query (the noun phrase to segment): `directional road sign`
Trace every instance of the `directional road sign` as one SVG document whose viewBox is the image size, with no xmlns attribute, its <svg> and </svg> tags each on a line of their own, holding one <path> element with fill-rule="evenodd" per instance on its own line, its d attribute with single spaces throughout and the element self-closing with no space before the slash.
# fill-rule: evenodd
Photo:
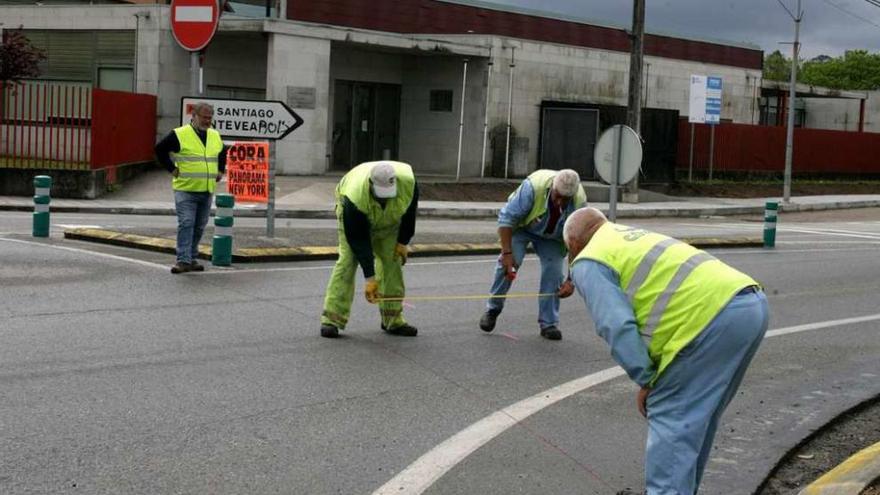
<svg viewBox="0 0 880 495">
<path fill-rule="evenodd" d="M 189 51 L 199 51 L 206 47 L 211 40 L 216 30 L 220 15 L 217 0 L 171 0 L 171 20 L 172 34 L 180 46 Z"/>
<path fill-rule="evenodd" d="M 191 97 L 183 97 L 181 104 L 181 125 L 188 123 L 191 119 L 192 105 L 199 101 L 211 104 L 214 108 L 214 119 L 213 126 L 223 138 L 244 138 L 260 140 L 281 140 L 303 124 L 303 119 L 284 103 L 280 101 L 224 99 L 218 99 Z"/>
</svg>

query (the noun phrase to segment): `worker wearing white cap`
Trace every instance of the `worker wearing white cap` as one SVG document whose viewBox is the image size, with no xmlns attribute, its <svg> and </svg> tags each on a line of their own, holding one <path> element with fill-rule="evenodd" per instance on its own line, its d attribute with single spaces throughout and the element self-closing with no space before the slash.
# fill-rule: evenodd
<svg viewBox="0 0 880 495">
<path fill-rule="evenodd" d="M 335 339 L 348 322 L 354 292 L 356 269 L 360 264 L 365 280 L 364 295 L 371 304 L 382 298 L 403 298 L 404 284 L 401 266 L 406 262 L 408 251 L 407 246 L 414 234 L 419 191 L 410 165 L 392 161 L 378 161 L 360 164 L 349 171 L 341 180 L 336 189 L 336 209 L 339 236 L 338 257 L 327 288 L 321 320 L 321 336 Z M 418 330 L 406 322 L 402 314 L 402 301 L 379 301 L 381 328 L 392 335 L 415 336 Z"/>
<path fill-rule="evenodd" d="M 516 271 L 522 263 L 528 244 L 532 245 L 541 262 L 540 293 L 569 295 L 574 291 L 570 280 L 563 281 L 563 270 L 566 251 L 562 236 L 566 218 L 574 211 L 586 205 L 586 194 L 581 184 L 579 174 L 571 169 L 557 170 L 539 170 L 529 175 L 509 198 L 498 217 L 498 230 L 501 247 L 501 254 L 495 269 L 494 279 L 490 292 L 492 296 L 503 296 L 507 294 L 515 277 Z M 561 340 L 561 332 L 558 328 L 560 296 L 539 297 L 538 322 L 541 336 L 550 340 Z M 497 318 L 504 306 L 504 297 L 488 298 L 486 310 L 480 320 L 480 328 L 487 333 L 494 330 Z"/>
</svg>

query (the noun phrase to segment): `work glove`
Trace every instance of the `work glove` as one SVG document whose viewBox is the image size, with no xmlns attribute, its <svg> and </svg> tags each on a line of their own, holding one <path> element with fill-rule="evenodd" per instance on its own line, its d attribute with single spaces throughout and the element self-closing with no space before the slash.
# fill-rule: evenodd
<svg viewBox="0 0 880 495">
<path fill-rule="evenodd" d="M 367 301 L 372 304 L 375 304 L 378 300 L 380 298 L 378 284 L 374 277 L 370 277 L 366 279 L 364 294 Z"/>
<path fill-rule="evenodd" d="M 179 176 L 179 170 L 180 169 L 176 168 L 172 171 L 172 175 L 175 179 L 176 178 Z"/>
<path fill-rule="evenodd" d="M 512 281 L 516 278 L 516 273 L 517 267 L 515 263 L 511 252 L 502 252 L 501 257 L 501 262 L 504 269 L 507 280 Z"/>
<path fill-rule="evenodd" d="M 573 283 L 571 279 L 566 279 L 560 286 L 557 291 L 557 296 L 560 298 L 566 298 L 572 295 L 574 291 L 574 287 Z"/>
<path fill-rule="evenodd" d="M 218 174 L 216 177 L 216 182 L 221 182 L 221 181 L 223 177 L 223 172 L 219 173 Z"/>
<path fill-rule="evenodd" d="M 408 248 L 405 244 L 397 243 L 394 250 L 394 256 L 400 260 L 400 265 L 405 265 L 407 260 L 408 252 Z"/>
</svg>

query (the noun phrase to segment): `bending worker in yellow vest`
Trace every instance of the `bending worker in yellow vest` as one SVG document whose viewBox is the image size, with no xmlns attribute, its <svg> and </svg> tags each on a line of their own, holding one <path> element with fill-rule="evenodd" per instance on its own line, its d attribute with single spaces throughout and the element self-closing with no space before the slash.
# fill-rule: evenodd
<svg viewBox="0 0 880 495">
<path fill-rule="evenodd" d="M 721 415 L 735 394 L 768 326 L 767 299 L 756 281 L 705 252 L 671 238 L 644 230 L 610 223 L 599 210 L 584 207 L 569 218 L 564 233 L 572 262 L 571 276 L 591 315 L 597 332 L 610 345 L 612 357 L 641 388 L 637 396 L 638 411 L 649 420 L 645 463 L 647 493 L 689 495 L 697 492 Z"/>
<path fill-rule="evenodd" d="M 502 251 L 495 269 L 493 283 L 490 290 L 491 296 L 502 296 L 506 295 L 524 258 L 527 246 L 531 243 L 540 260 L 541 266 L 540 290 L 542 294 L 559 292 L 570 294 L 573 290 L 569 281 L 563 282 L 563 271 L 566 252 L 562 237 L 564 224 L 570 213 L 586 205 L 586 195 L 577 172 L 570 169 L 558 170 L 539 170 L 529 175 L 510 196 L 506 205 L 501 209 L 498 219 L 498 231 Z M 561 332 L 558 328 L 559 316 L 559 296 L 540 297 L 538 321 L 541 336 L 551 340 L 561 340 Z M 497 318 L 504 306 L 504 299 L 500 297 L 488 298 L 486 310 L 479 322 L 480 328 L 487 333 L 494 330 Z"/>
<path fill-rule="evenodd" d="M 406 262 L 408 251 L 407 246 L 414 234 L 418 199 L 418 190 L 411 167 L 405 163 L 389 161 L 379 161 L 360 164 L 348 172 L 341 180 L 336 189 L 336 209 L 339 236 L 338 257 L 327 288 L 321 320 L 321 337 L 336 338 L 348 322 L 353 297 L 357 264 L 361 266 L 365 279 L 365 296 L 368 302 L 374 303 L 381 297 L 396 298 L 403 297 L 405 293 L 402 266 Z M 406 323 L 402 313 L 402 301 L 379 302 L 381 328 L 390 334 L 404 336 L 416 336 L 418 329 Z"/>
<path fill-rule="evenodd" d="M 176 257 L 176 264 L 170 269 L 174 274 L 192 271 L 203 271 L 205 267 L 197 262 L 198 246 L 206 225 L 211 207 L 212 198 L 217 182 L 221 180 L 226 165 L 226 149 L 218 132 L 211 128 L 214 111 L 210 104 L 200 102 L 193 105 L 191 123 L 177 128 L 172 131 L 155 146 L 156 159 L 173 175 L 172 185 L 175 197 L 175 204 L 178 220 Z"/>
</svg>

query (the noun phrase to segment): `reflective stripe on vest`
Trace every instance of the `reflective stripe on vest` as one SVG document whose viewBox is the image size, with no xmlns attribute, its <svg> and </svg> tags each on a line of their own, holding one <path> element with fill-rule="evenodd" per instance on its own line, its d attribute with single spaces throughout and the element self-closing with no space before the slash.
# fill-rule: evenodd
<svg viewBox="0 0 880 495">
<path fill-rule="evenodd" d="M 704 252 L 699 252 L 690 257 L 684 264 L 680 265 L 675 274 L 666 287 L 657 299 L 652 307 L 644 328 L 641 330 L 642 336 L 651 337 L 657 328 L 673 294 L 678 290 L 686 278 L 701 264 L 716 259 L 711 255 Z"/>
</svg>

